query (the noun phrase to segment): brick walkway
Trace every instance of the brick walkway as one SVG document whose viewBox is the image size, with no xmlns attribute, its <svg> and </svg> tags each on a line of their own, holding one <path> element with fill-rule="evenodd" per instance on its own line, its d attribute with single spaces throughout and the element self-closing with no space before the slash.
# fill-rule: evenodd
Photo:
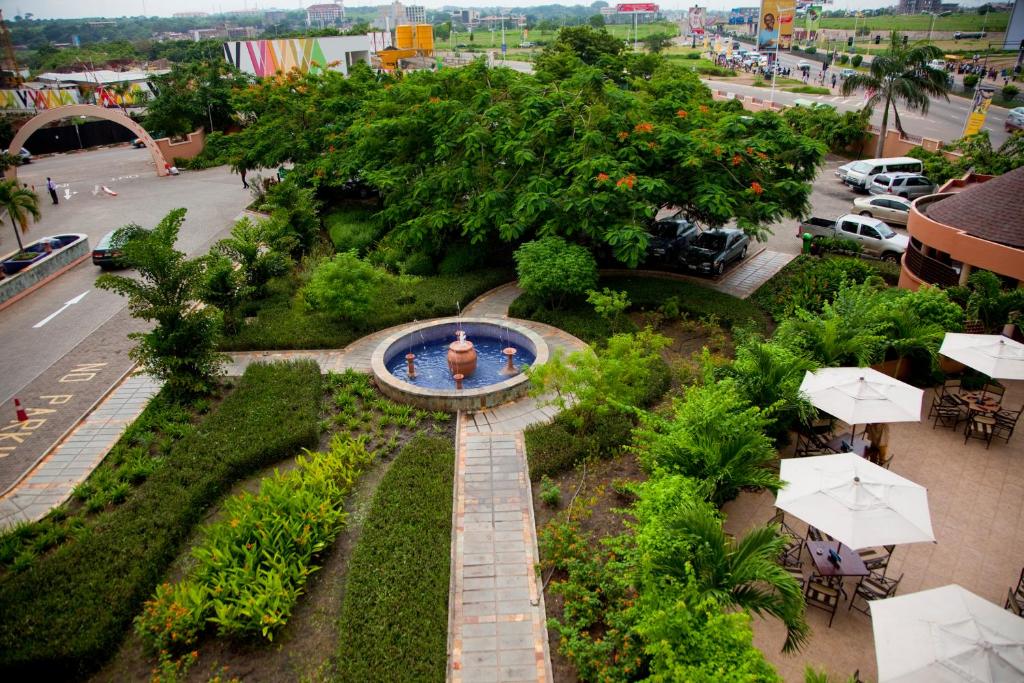
<svg viewBox="0 0 1024 683">
<path fill-rule="evenodd" d="M 41 519 L 53 508 L 67 500 L 75 486 L 86 479 L 118 440 L 125 429 L 143 410 L 152 396 L 159 390 L 159 384 L 146 375 L 136 374 L 126 378 L 75 427 L 0 500 L 0 528 L 7 528 L 23 521 L 35 521 Z"/>
</svg>

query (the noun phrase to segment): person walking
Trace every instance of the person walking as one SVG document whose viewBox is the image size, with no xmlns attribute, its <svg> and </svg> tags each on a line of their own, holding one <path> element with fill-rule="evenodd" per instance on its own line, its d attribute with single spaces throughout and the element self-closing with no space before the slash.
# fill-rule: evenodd
<svg viewBox="0 0 1024 683">
<path fill-rule="evenodd" d="M 240 174 L 243 185 L 243 189 L 248 189 L 249 187 L 246 178 L 247 171 L 244 167 L 240 170 Z"/>
<path fill-rule="evenodd" d="M 47 177 L 47 188 L 51 197 L 53 205 L 58 205 L 57 187 L 51 177 Z"/>
<path fill-rule="evenodd" d="M 835 89 L 837 84 L 837 76 L 834 72 L 831 77 L 831 86 L 834 90 Z"/>
</svg>

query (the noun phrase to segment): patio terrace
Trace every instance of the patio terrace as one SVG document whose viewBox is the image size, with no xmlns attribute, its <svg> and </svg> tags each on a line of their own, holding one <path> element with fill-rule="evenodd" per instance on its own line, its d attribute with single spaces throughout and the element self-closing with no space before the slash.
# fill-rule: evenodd
<svg viewBox="0 0 1024 683">
<path fill-rule="evenodd" d="M 1002 607 L 1009 587 L 1015 586 L 1024 563 L 1024 450 L 1024 419 L 1008 442 L 995 439 L 987 450 L 984 441 L 973 439 L 964 444 L 963 422 L 956 432 L 925 419 L 917 423 L 890 424 L 890 454 L 895 455 L 890 470 L 926 487 L 936 542 L 896 546 L 885 576 L 896 578 L 904 574 L 896 595 L 903 595 L 955 583 Z M 790 656 L 780 653 L 786 631 L 778 619 L 753 617 L 754 641 L 786 681 L 803 681 L 805 665 L 824 670 L 843 681 L 858 670 L 862 681 L 877 681 L 874 642 L 870 617 L 849 608 L 849 597 L 843 599 L 830 629 L 828 612 L 810 607 L 806 613 L 812 636 L 801 651 Z M 726 532 L 740 535 L 755 525 L 766 523 L 775 513 L 774 496 L 768 492 L 744 493 L 724 507 Z M 1024 381 L 1001 381 L 1007 389 L 1001 406 L 1015 411 L 1024 404 Z M 787 523 L 804 535 L 807 523 L 786 514 Z M 928 390 L 924 397 L 922 418 L 926 417 L 935 392 Z M 806 551 L 802 554 L 805 576 L 810 576 L 813 566 Z M 851 597 L 857 580 L 846 578 L 846 591 Z M 782 454 L 792 458 L 792 443 Z"/>
</svg>

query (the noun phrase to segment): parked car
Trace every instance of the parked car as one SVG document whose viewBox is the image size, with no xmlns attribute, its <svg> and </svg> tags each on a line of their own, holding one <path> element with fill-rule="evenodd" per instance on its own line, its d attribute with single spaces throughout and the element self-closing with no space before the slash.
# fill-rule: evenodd
<svg viewBox="0 0 1024 683">
<path fill-rule="evenodd" d="M 868 189 L 869 193 L 875 195 L 895 195 L 900 197 L 912 199 L 923 196 L 934 194 L 936 188 L 935 184 L 923 175 L 911 173 L 891 173 L 889 174 L 880 174 L 874 177 Z"/>
<path fill-rule="evenodd" d="M 907 157 L 895 157 L 891 158 L 879 158 L 862 160 L 854 162 L 845 173 L 843 177 L 844 182 L 855 190 L 867 191 L 870 186 L 874 176 L 885 173 L 908 173 L 921 174 L 923 170 L 923 163 L 918 159 Z"/>
<path fill-rule="evenodd" d="M 911 200 L 896 196 L 866 196 L 856 198 L 854 202 L 854 212 L 862 216 L 876 217 L 884 221 L 888 224 L 895 224 L 906 226 L 911 205 Z"/>
<path fill-rule="evenodd" d="M 134 148 L 141 148 L 145 147 L 145 143 L 139 138 L 134 138 L 131 142 L 131 146 Z"/>
<path fill-rule="evenodd" d="M 850 68 L 846 68 L 841 70 L 840 77 L 844 79 L 857 74 L 856 70 Z"/>
<path fill-rule="evenodd" d="M 123 241 L 119 239 L 115 240 L 116 229 L 107 233 L 103 236 L 92 252 L 92 260 L 93 264 L 103 269 L 121 268 L 125 265 L 120 259 L 122 253 Z"/>
<path fill-rule="evenodd" d="M 802 70 L 805 69 L 810 69 L 812 65 L 809 61 L 802 59 L 798 61 L 797 68 Z"/>
<path fill-rule="evenodd" d="M 804 232 L 814 237 L 824 237 L 850 239 L 861 244 L 865 253 L 877 256 L 885 260 L 897 261 L 906 250 L 909 243 L 909 237 L 897 233 L 883 221 L 876 218 L 847 213 L 836 220 L 813 217 L 798 225 L 797 237 L 801 239 Z"/>
<path fill-rule="evenodd" d="M 682 258 L 686 249 L 699 234 L 700 230 L 696 224 L 678 214 L 652 223 L 649 233 L 650 235 L 647 255 L 649 261 L 678 265 L 682 262 Z"/>
<path fill-rule="evenodd" d="M 18 157 L 20 158 L 22 164 L 27 164 L 31 163 L 32 157 L 31 153 L 25 148 L 21 147 L 18 153 Z"/>
<path fill-rule="evenodd" d="M 732 262 L 742 260 L 746 255 L 749 243 L 749 237 L 741 230 L 734 228 L 721 228 L 702 232 L 698 235 L 684 252 L 684 264 L 688 270 L 717 275 L 722 274 L 727 266 Z"/>
<path fill-rule="evenodd" d="M 1017 107 L 1010 110 L 1004 123 L 1004 128 L 1007 133 L 1019 130 L 1024 130 L 1024 107 Z"/>
<path fill-rule="evenodd" d="M 836 169 L 835 174 L 840 181 L 845 183 L 845 179 L 846 175 L 852 168 L 856 162 L 850 162 L 840 166 Z"/>
</svg>

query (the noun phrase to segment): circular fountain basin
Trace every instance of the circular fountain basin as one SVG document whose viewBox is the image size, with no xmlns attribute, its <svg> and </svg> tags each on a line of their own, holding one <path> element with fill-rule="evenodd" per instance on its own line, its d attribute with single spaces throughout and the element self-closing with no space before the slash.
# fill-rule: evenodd
<svg viewBox="0 0 1024 683">
<path fill-rule="evenodd" d="M 387 338 L 378 345 L 371 358 L 372 371 L 382 392 L 390 398 L 425 409 L 450 411 L 473 410 L 496 406 L 524 396 L 529 389 L 529 380 L 523 372 L 510 377 L 501 373 L 507 362 L 501 350 L 510 346 L 518 350 L 513 361 L 517 368 L 547 361 L 549 352 L 546 342 L 530 329 L 512 322 L 497 322 L 489 318 L 464 317 L 439 319 L 414 325 Z M 462 389 L 456 389 L 447 361 L 448 348 L 460 329 L 465 332 L 467 341 L 472 342 L 478 354 L 476 371 L 464 379 Z M 411 351 L 415 355 L 415 377 L 409 377 L 405 356 Z"/>
</svg>

